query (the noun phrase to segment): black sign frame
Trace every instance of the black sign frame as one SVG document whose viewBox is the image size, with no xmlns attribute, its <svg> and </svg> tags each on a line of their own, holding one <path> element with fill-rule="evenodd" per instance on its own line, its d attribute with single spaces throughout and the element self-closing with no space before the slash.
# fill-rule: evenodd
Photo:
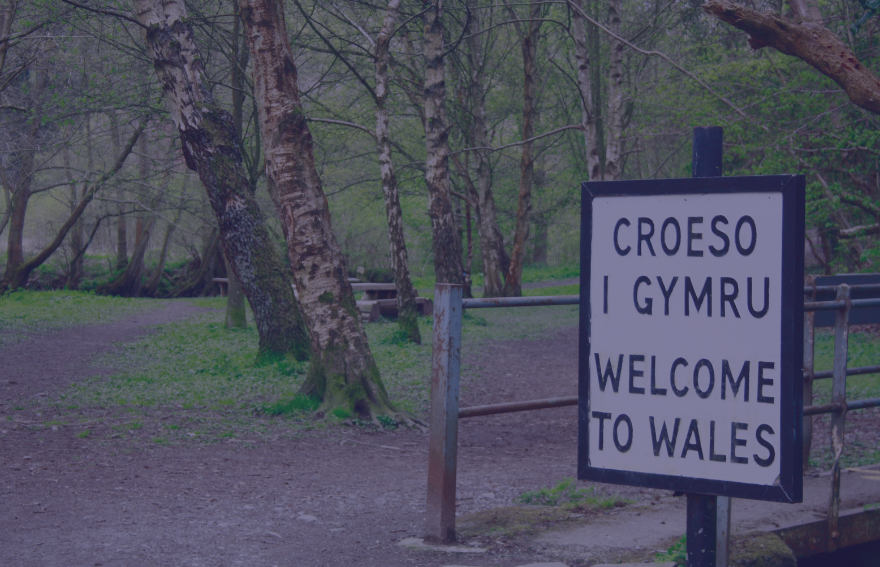
<svg viewBox="0 0 880 567">
<path fill-rule="evenodd" d="M 578 434 L 578 479 L 591 481 L 694 493 L 790 503 L 803 502 L 803 459 L 802 455 L 803 415 L 803 293 L 805 198 L 805 178 L 801 175 L 772 175 L 768 176 L 717 177 L 652 180 L 587 182 L 582 183 L 581 251 Z M 780 473 L 778 484 L 768 486 L 747 483 L 590 467 L 589 452 L 591 309 L 590 301 L 593 201 L 594 197 L 712 194 L 733 194 L 738 193 L 782 193 L 782 277 L 780 391 Z"/>
</svg>

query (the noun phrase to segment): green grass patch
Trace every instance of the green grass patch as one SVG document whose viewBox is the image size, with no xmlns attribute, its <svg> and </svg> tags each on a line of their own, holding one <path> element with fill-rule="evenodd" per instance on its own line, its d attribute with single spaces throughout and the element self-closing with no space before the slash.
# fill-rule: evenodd
<svg viewBox="0 0 880 567">
<path fill-rule="evenodd" d="M 280 401 L 265 405 L 261 408 L 263 413 L 270 416 L 289 415 L 294 415 L 306 412 L 314 412 L 319 406 L 321 401 L 316 398 L 299 394 L 290 399 L 285 401 Z"/>
<path fill-rule="evenodd" d="M 578 488 L 574 478 L 567 478 L 562 480 L 553 487 L 542 488 L 538 490 L 525 492 L 518 497 L 517 501 L 522 504 L 548 506 L 560 506 L 564 509 L 572 511 L 584 511 L 592 509 L 605 509 L 624 506 L 629 502 L 615 495 L 607 496 L 598 495 L 594 486 L 584 489 Z"/>
<path fill-rule="evenodd" d="M 297 395 L 308 370 L 308 364 L 286 359 L 256 362 L 259 339 L 255 326 L 240 330 L 225 329 L 223 299 L 198 300 L 200 305 L 217 308 L 174 323 L 158 326 L 156 332 L 135 342 L 121 344 L 94 362 L 97 366 L 121 369 L 114 375 L 86 379 L 34 404 L 63 418 L 66 408 L 87 412 L 98 407 L 129 415 L 117 432 L 136 429 L 130 423 L 144 423 L 144 430 L 150 430 L 155 410 L 184 411 L 196 421 L 183 427 L 161 426 L 164 434 L 157 443 L 175 443 L 197 435 L 199 442 L 215 442 L 232 429 L 242 438 L 251 433 L 258 434 L 274 423 L 297 429 L 325 426 L 302 416 L 317 409 L 316 401 Z M 432 318 L 423 316 L 418 320 L 423 343 L 419 346 L 402 339 L 396 321 L 383 320 L 366 325 L 366 333 L 384 385 L 396 407 L 419 418 L 427 414 L 430 389 Z M 518 339 L 545 339 L 559 328 L 577 326 L 578 306 L 506 308 L 466 311 L 463 323 L 463 353 L 466 358 L 478 353 L 488 341 Z M 63 324 L 106 322 L 158 304 L 155 300 L 121 300 L 78 293 L 75 299 L 52 300 L 54 293 L 24 293 L 21 305 L 42 304 L 42 316 L 23 315 L 22 321 L 58 319 Z M 68 301 L 95 302 L 96 308 L 69 309 Z M 569 286 L 541 289 L 545 293 L 570 293 Z M 96 318 L 89 314 L 104 307 L 114 313 Z M 0 318 L 13 319 L 4 304 L 0 305 Z M 392 420 L 379 425 L 393 430 L 398 424 Z M 346 412 L 333 417 L 343 420 L 353 417 Z M 471 369 L 465 364 L 461 370 L 466 377 Z M 52 309 L 61 310 L 58 317 L 53 318 Z M 275 416 L 290 418 L 272 421 Z"/>
<path fill-rule="evenodd" d="M 111 323 L 151 309 L 159 307 L 163 304 L 150 299 L 97 296 L 91 293 L 72 291 L 17 291 L 0 295 L 0 348 L 8 346 L 32 334 L 42 334 L 79 326 Z"/>
<path fill-rule="evenodd" d="M 91 434 L 90 430 L 86 429 L 77 434 L 77 438 L 82 438 L 80 439 L 88 438 Z"/>
<path fill-rule="evenodd" d="M 344 408 L 338 407 L 340 408 L 335 408 L 330 411 L 331 415 L 341 420 L 350 419 L 353 417 L 352 412 Z"/>
<path fill-rule="evenodd" d="M 533 283 L 574 278 L 580 276 L 580 264 L 567 264 L 558 266 L 534 265 L 524 266 L 521 283 Z M 413 278 L 412 281 L 420 296 L 433 298 L 433 292 L 435 281 L 433 274 L 421 277 Z M 473 289 L 482 288 L 484 284 L 483 274 L 475 273 L 471 277 Z"/>
<path fill-rule="evenodd" d="M 664 552 L 659 553 L 655 555 L 655 562 L 661 563 L 664 562 L 674 562 L 680 565 L 684 565 L 686 562 L 686 536 L 682 536 L 679 540 L 674 543 Z"/>
<path fill-rule="evenodd" d="M 848 367 L 872 366 L 880 363 L 880 335 L 869 333 L 850 333 L 849 337 L 847 363 Z M 841 466 L 846 467 L 860 466 L 880 462 L 880 450 L 873 444 L 867 445 L 857 440 L 846 444 L 841 460 Z M 858 376 L 847 376 L 847 400 L 855 400 L 880 397 L 880 374 L 871 374 Z M 834 338 L 832 329 L 821 329 L 816 331 L 815 342 L 815 371 L 831 370 L 833 366 Z M 814 381 L 814 404 L 819 405 L 831 402 L 832 379 L 823 379 Z M 828 470 L 832 464 L 832 454 L 828 449 L 819 453 L 813 452 L 809 465 Z M 817 418 L 828 421 L 829 416 L 824 415 Z M 856 410 L 855 413 L 872 410 Z"/>
<path fill-rule="evenodd" d="M 580 287 L 579 284 L 574 284 L 570 285 L 545 287 L 523 289 L 523 296 L 548 296 L 571 295 L 579 295 L 580 291 Z"/>
<path fill-rule="evenodd" d="M 849 337 L 847 363 L 848 367 L 874 366 L 880 363 L 880 335 L 868 333 L 850 333 Z M 869 374 L 871 375 L 853 376 L 847 376 L 847 398 L 851 400 L 876 397 L 880 397 L 880 374 Z M 815 371 L 831 370 L 833 366 L 834 338 L 832 330 L 821 329 L 816 332 L 815 341 Z M 823 379 L 814 382 L 814 403 L 819 404 L 830 403 L 832 379 Z"/>
</svg>

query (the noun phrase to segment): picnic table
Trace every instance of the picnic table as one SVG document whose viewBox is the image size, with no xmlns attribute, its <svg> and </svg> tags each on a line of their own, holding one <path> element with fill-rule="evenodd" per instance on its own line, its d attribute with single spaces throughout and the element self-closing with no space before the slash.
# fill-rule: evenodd
<svg viewBox="0 0 880 567">
<path fill-rule="evenodd" d="M 362 282 L 355 278 L 349 278 L 354 294 L 363 293 L 362 297 L 356 303 L 364 322 L 371 322 L 376 320 L 381 316 L 396 318 L 398 314 L 397 297 L 397 289 L 395 283 L 382 283 Z M 417 308 L 419 315 L 427 316 L 433 313 L 433 303 L 429 298 L 418 297 L 418 293 L 415 289 Z M 228 278 L 213 278 L 213 282 L 219 284 L 222 296 L 227 296 Z M 294 286 L 294 294 L 298 295 Z"/>
<path fill-rule="evenodd" d="M 352 288 L 355 293 L 363 292 L 362 298 L 356 302 L 364 322 L 376 321 L 380 316 L 391 317 L 397 317 L 398 312 L 396 283 L 377 283 L 365 282 L 363 283 L 352 283 Z M 433 311 L 433 304 L 430 299 L 418 296 L 418 290 L 415 291 L 418 314 L 425 316 L 430 315 Z"/>
</svg>

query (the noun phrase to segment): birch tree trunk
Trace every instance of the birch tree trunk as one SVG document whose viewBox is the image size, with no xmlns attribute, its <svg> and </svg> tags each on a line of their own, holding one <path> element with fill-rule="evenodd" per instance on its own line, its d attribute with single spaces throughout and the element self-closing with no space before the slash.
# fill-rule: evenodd
<svg viewBox="0 0 880 567">
<path fill-rule="evenodd" d="M 482 254 L 484 281 L 483 297 L 501 297 L 504 292 L 503 274 L 507 271 L 510 262 L 505 249 L 502 234 L 498 226 L 496 208 L 492 189 L 491 168 L 487 149 L 479 149 L 474 152 L 477 164 L 476 208 L 477 222 Z M 472 139 L 475 147 L 487 148 L 489 144 L 486 122 L 486 107 L 485 64 L 482 48 L 481 15 L 477 0 L 469 0 L 468 6 L 471 13 L 471 22 L 467 40 L 470 62 L 471 78 L 471 97 L 473 106 Z"/>
<path fill-rule="evenodd" d="M 251 304 L 260 338 L 260 357 L 288 355 L 304 361 L 309 355 L 309 336 L 299 306 L 291 288 L 289 274 L 275 250 L 263 218 L 245 176 L 240 149 L 240 141 L 228 112 L 216 105 L 204 83 L 204 67 L 189 24 L 183 0 L 135 0 L 138 20 L 146 26 L 145 43 L 168 102 L 171 115 L 179 133 L 187 166 L 198 172 L 218 221 L 223 249 Z"/>
<path fill-rule="evenodd" d="M 280 215 L 298 291 L 312 335 L 312 356 L 309 374 L 300 391 L 322 398 L 321 411 L 339 408 L 374 417 L 394 413 L 368 344 L 346 271 L 344 258 L 332 231 L 328 202 L 324 194 L 314 161 L 311 136 L 301 105 L 297 83 L 297 72 L 289 45 L 282 3 L 277 0 L 239 0 L 252 62 L 254 89 L 263 139 L 267 178 L 272 188 L 270 192 Z"/>
<path fill-rule="evenodd" d="M 382 27 L 377 37 L 375 46 L 376 100 L 376 125 L 377 145 L 387 219 L 391 261 L 397 292 L 398 314 L 398 324 L 410 341 L 418 344 L 422 343 L 418 327 L 416 295 L 411 282 L 408 266 L 408 259 L 404 236 L 402 212 L 400 204 L 397 183 L 392 160 L 388 112 L 386 106 L 388 94 L 388 79 L 389 45 L 399 13 L 400 0 L 389 0 Z"/>
<path fill-rule="evenodd" d="M 245 99 L 244 82 L 244 76 L 248 58 L 247 50 L 244 46 L 244 40 L 241 28 L 240 9 L 238 1 L 234 0 L 235 18 L 233 24 L 232 51 L 229 63 L 232 70 L 231 85 L 232 115 L 233 124 L 240 140 L 243 134 L 243 107 Z M 247 324 L 244 292 L 226 255 L 222 254 L 226 269 L 227 285 L 227 302 L 225 323 L 227 328 L 247 328 Z M 255 192 L 256 184 L 253 176 L 249 176 L 251 192 Z"/>
<path fill-rule="evenodd" d="M 457 237 L 450 192 L 448 134 L 445 100 L 446 96 L 444 58 L 444 30 L 442 20 L 443 0 L 432 0 L 425 13 L 424 51 L 425 61 L 424 102 L 427 157 L 426 166 L 426 181 L 429 197 L 428 212 L 431 222 L 436 283 L 463 284 L 462 254 Z"/>
<path fill-rule="evenodd" d="M 606 152 L 604 174 L 604 180 L 618 180 L 622 172 L 621 168 L 622 140 L 624 105 L 623 80 L 623 53 L 625 46 L 622 42 L 612 37 L 609 41 L 609 50 L 608 111 L 606 125 Z M 608 11 L 608 27 L 615 35 L 620 36 L 622 27 L 620 18 L 621 0 L 610 0 Z"/>
<path fill-rule="evenodd" d="M 522 295 L 521 282 L 530 222 L 530 215 L 532 207 L 532 190 L 534 167 L 534 142 L 529 141 L 522 145 L 520 181 L 514 238 L 509 268 L 505 280 L 504 295 L 510 297 Z M 537 43 L 541 22 L 539 21 L 542 4 L 537 0 L 530 0 L 530 18 L 521 46 L 523 61 L 523 119 L 522 140 L 528 140 L 534 137 L 534 123 L 536 111 L 537 53 Z"/>
<path fill-rule="evenodd" d="M 583 9 L 583 0 L 568 0 L 572 6 L 572 31 L 575 43 L 575 53 L 577 65 L 577 82 L 582 105 L 582 125 L 586 151 L 589 181 L 601 180 L 602 176 L 599 148 L 600 144 L 592 94 L 593 88 L 591 78 L 590 61 L 585 21 L 582 15 Z"/>
</svg>

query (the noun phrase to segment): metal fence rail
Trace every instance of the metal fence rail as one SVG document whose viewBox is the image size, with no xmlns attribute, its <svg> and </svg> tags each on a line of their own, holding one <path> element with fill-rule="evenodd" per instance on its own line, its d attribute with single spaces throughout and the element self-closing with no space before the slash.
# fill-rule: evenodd
<svg viewBox="0 0 880 567">
<path fill-rule="evenodd" d="M 455 505 L 458 419 L 464 418 L 578 405 L 578 396 L 570 396 L 458 408 L 462 309 L 563 305 L 578 305 L 581 299 L 578 295 L 479 299 L 462 299 L 462 286 L 450 284 L 437 284 L 435 288 L 430 440 L 426 532 L 426 540 L 441 543 L 455 542 Z M 804 416 L 831 414 L 832 427 L 831 442 L 833 455 L 832 480 L 828 517 L 827 550 L 832 552 L 839 547 L 840 461 L 844 446 L 845 415 L 849 411 L 880 406 L 880 398 L 847 401 L 846 396 L 846 376 L 880 373 L 880 365 L 852 368 L 847 367 L 849 315 L 852 308 L 880 307 L 880 298 L 851 300 L 851 290 L 880 290 L 880 283 L 851 286 L 842 284 L 837 286 L 805 286 L 804 293 L 814 299 L 816 292 L 837 290 L 835 300 L 822 302 L 808 301 L 804 302 Z M 814 372 L 814 312 L 820 310 L 836 310 L 834 359 L 832 371 Z M 832 400 L 829 404 L 812 405 L 812 380 L 832 378 Z M 804 419 L 804 456 L 808 458 L 812 437 L 812 420 Z"/>
</svg>

